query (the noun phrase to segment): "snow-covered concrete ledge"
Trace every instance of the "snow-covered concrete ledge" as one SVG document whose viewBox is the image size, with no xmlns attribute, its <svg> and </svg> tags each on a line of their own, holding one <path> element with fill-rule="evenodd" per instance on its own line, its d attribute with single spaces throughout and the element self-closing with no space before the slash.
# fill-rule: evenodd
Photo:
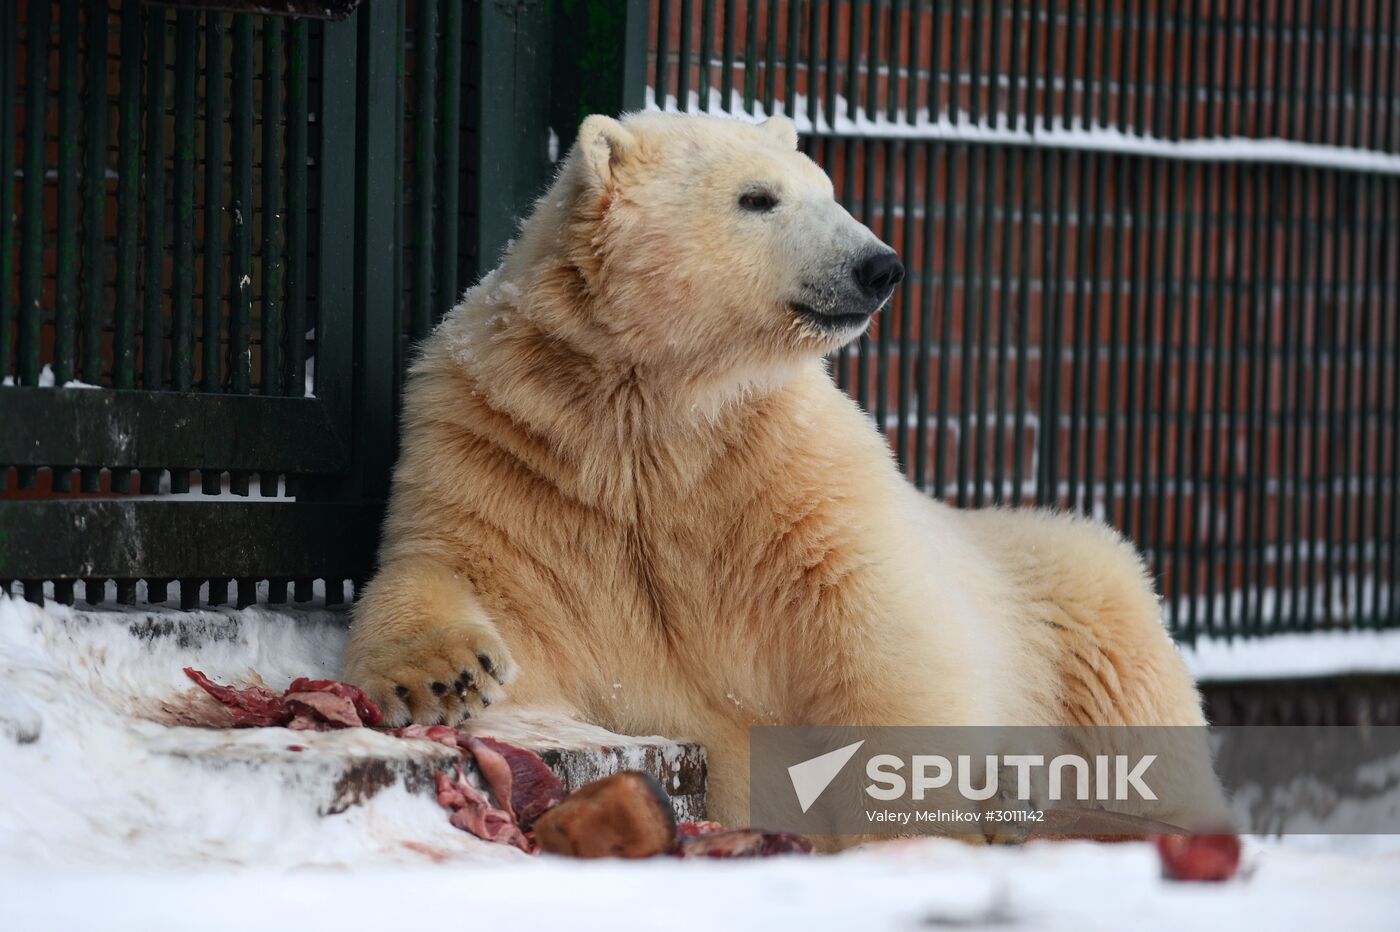
<svg viewBox="0 0 1400 932">
<path fill-rule="evenodd" d="M 281 728 L 223 729 L 179 724 L 207 720 L 208 700 L 181 670 L 194 665 L 218 681 L 284 689 L 294 677 L 334 678 L 346 635 L 345 615 L 324 609 L 255 608 L 185 612 L 144 609 L 82 611 L 0 598 L 0 864 L 188 866 L 193 863 L 237 865 L 348 864 L 364 861 L 495 860 L 520 854 L 505 846 L 487 844 L 452 827 L 436 801 L 434 773 L 456 769 L 461 755 L 432 742 L 398 739 L 365 728 L 310 733 Z M 545 711 L 515 712 L 507 707 L 476 717 L 469 729 L 539 752 L 571 789 L 624 768 L 648 771 L 669 788 L 681 819 L 703 818 L 704 750 L 658 737 L 625 737 Z"/>
</svg>

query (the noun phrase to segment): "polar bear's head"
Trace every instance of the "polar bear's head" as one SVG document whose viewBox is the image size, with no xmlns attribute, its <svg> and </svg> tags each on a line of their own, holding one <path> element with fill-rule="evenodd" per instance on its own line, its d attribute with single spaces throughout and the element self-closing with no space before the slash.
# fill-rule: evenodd
<svg viewBox="0 0 1400 932">
<path fill-rule="evenodd" d="M 606 335 L 611 352 L 641 363 L 703 357 L 715 366 L 807 358 L 822 355 L 862 334 L 905 274 L 896 254 L 835 201 L 831 179 L 797 148 L 797 131 L 790 120 L 775 117 L 758 126 L 729 119 L 642 113 L 615 120 L 598 115 L 586 118 L 553 190 L 541 202 L 524 235 L 536 239 L 531 252 L 562 249 L 567 278 L 558 285 L 576 293 L 573 300 L 548 302 L 586 318 L 559 322 L 574 330 Z"/>
</svg>

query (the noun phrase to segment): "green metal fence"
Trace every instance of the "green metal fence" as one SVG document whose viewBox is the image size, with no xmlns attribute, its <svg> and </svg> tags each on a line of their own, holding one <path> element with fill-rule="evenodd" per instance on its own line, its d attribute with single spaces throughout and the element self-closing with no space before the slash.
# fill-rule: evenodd
<svg viewBox="0 0 1400 932">
<path fill-rule="evenodd" d="M 333 602 L 369 573 L 394 453 L 398 387 L 406 354 L 497 254 L 552 170 L 550 132 L 567 144 L 581 111 L 640 105 L 645 8 L 638 3 L 526 2 L 505 5 L 444 0 L 375 0 L 339 22 L 126 2 L 4 2 L 0 17 L 0 215 L 16 217 L 0 237 L 0 484 L 0 582 L 33 597 L 75 597 L 165 600 L 175 580 L 184 605 L 227 600 L 235 581 L 237 602 L 310 598 L 319 579 Z"/>
<path fill-rule="evenodd" d="M 963 506 L 1037 503 L 1096 514 L 1141 544 L 1180 638 L 1400 623 L 1400 237 L 1393 234 L 1400 207 L 1400 15 L 1388 0 L 1337 3 L 1120 0 L 666 0 L 373 1 L 342 23 L 147 5 L 0 1 L 0 178 L 0 290 L 0 448 L 0 578 L 68 600 L 80 579 L 94 598 L 114 579 L 120 598 L 163 598 L 177 578 L 182 602 L 258 595 L 306 597 L 318 578 L 336 595 L 368 572 L 393 453 L 399 379 L 413 344 L 496 257 L 585 114 L 643 107 L 792 116 L 851 211 L 901 252 L 911 273 L 872 335 L 833 359 L 835 378 L 875 416 L 912 481 Z"/>
<path fill-rule="evenodd" d="M 786 113 L 800 124 L 803 148 L 831 174 L 843 204 L 901 252 L 910 273 L 871 334 L 832 360 L 835 377 L 877 419 L 911 481 L 959 505 L 1036 504 L 1091 514 L 1119 527 L 1140 546 L 1162 587 L 1168 617 L 1178 637 L 1260 635 L 1319 627 L 1400 627 L 1400 238 L 1394 234 L 1400 211 L 1400 15 L 1393 0 L 1305 4 L 1291 0 L 962 0 L 936 4 L 895 0 L 655 0 L 650 47 L 654 105 L 691 112 Z"/>
</svg>

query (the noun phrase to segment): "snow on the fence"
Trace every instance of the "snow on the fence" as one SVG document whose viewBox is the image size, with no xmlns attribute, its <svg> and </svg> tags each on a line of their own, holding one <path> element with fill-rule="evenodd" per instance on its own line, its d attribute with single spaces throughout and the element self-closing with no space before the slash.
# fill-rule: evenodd
<svg viewBox="0 0 1400 932">
<path fill-rule="evenodd" d="M 44 364 L 38 378 L 37 387 L 56 387 L 56 376 L 50 364 Z M 96 389 L 101 387 L 77 380 L 67 380 L 61 387 L 65 389 Z M 14 375 L 6 375 L 0 381 L 0 387 L 15 387 L 17 383 Z"/>
<path fill-rule="evenodd" d="M 774 112 L 791 118 L 803 134 L 923 141 L 972 142 L 1074 150 L 1196 162 L 1236 162 L 1286 164 L 1400 176 L 1400 154 L 1271 138 L 1224 137 L 1175 140 L 1123 132 L 1115 128 L 1084 124 L 1076 117 L 1067 126 L 1057 119 L 1049 125 L 1039 121 L 1031 125 L 1019 114 L 1014 125 L 1007 122 L 1005 114 L 995 114 L 995 122 L 975 121 L 965 112 L 955 121 L 944 113 L 932 119 L 926 110 L 919 111 L 911 123 L 902 109 L 890 120 L 883 111 L 872 116 L 861 106 L 852 118 L 846 99 L 838 94 L 834 102 L 835 120 L 828 120 L 825 105 L 818 107 L 815 121 L 809 115 L 806 95 L 798 95 L 791 108 L 781 103 Z M 675 95 L 666 95 L 663 107 L 657 103 L 653 86 L 646 89 L 644 108 L 669 112 L 708 113 L 759 123 L 770 115 L 757 99 L 748 110 L 741 91 L 732 91 L 727 112 L 720 92 L 712 87 L 708 93 L 708 110 L 702 108 L 698 92 L 690 91 L 684 110 Z"/>
</svg>

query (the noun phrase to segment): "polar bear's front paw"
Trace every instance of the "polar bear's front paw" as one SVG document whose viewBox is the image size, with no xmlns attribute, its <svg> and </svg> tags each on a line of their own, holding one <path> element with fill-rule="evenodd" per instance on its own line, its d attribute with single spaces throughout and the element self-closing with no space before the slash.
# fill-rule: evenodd
<svg viewBox="0 0 1400 932">
<path fill-rule="evenodd" d="M 489 622 L 438 628 L 415 635 L 411 639 L 389 643 L 374 643 L 359 650 L 353 643 L 346 657 L 345 678 L 365 691 L 382 709 L 387 725 L 398 726 L 410 723 L 429 725 L 443 724 L 453 726 L 506 697 L 504 687 L 513 680 L 519 670 L 504 642 Z"/>
</svg>

